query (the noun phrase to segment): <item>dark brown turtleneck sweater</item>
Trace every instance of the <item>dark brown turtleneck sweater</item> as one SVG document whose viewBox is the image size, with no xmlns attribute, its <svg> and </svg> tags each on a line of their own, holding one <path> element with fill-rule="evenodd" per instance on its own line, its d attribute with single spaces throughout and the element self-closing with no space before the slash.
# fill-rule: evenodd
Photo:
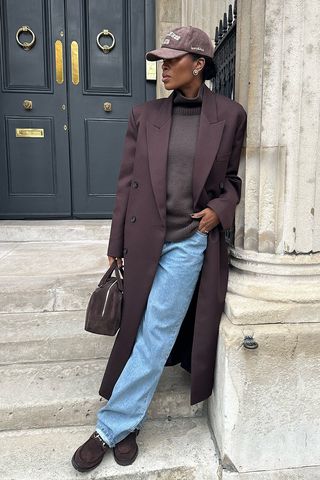
<svg viewBox="0 0 320 480">
<path fill-rule="evenodd" d="M 165 241 L 179 241 L 192 235 L 198 227 L 200 219 L 193 219 L 190 215 L 193 211 L 192 179 L 193 163 L 198 132 L 203 94 L 204 84 L 202 84 L 196 97 L 185 97 L 179 89 L 175 90 L 173 99 L 172 120 L 168 149 L 167 169 L 166 232 Z"/>
</svg>

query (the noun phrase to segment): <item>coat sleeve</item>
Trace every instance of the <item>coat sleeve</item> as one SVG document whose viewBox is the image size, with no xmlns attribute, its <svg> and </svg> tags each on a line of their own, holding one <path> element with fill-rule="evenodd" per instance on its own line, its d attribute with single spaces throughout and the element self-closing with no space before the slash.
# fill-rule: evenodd
<svg viewBox="0 0 320 480">
<path fill-rule="evenodd" d="M 235 134 L 232 150 L 228 165 L 224 183 L 224 190 L 219 197 L 213 199 L 208 202 L 207 206 L 213 209 L 219 217 L 220 222 L 219 227 L 224 230 L 232 227 L 235 213 L 235 209 L 240 200 L 242 180 L 239 176 L 237 176 L 241 153 L 242 146 L 246 129 L 247 119 L 247 114 L 243 108 L 243 114 L 240 122 Z"/>
<path fill-rule="evenodd" d="M 135 156 L 137 135 L 137 127 L 134 115 L 134 107 L 133 107 L 130 114 L 124 144 L 123 152 L 118 179 L 116 194 L 115 207 L 114 205 L 110 234 L 107 255 L 115 257 L 123 257 L 123 245 L 124 225 L 132 177 L 134 157 Z"/>
</svg>

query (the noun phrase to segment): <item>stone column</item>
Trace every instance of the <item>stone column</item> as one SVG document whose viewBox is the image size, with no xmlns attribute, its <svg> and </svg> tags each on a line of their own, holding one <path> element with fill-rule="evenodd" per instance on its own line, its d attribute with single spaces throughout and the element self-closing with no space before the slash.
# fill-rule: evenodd
<svg viewBox="0 0 320 480">
<path fill-rule="evenodd" d="M 236 76 L 235 98 L 243 105 L 248 114 L 247 132 L 239 173 L 243 181 L 242 198 L 236 210 L 235 246 L 230 249 L 230 271 L 225 311 L 221 321 L 214 391 L 209 400 L 209 415 L 221 457 L 221 478 L 256 480 L 294 478 L 313 480 L 320 477 L 320 205 L 320 28 L 320 3 L 316 0 L 243 0 L 238 2 Z M 243 340 L 246 335 L 252 335 L 259 346 L 255 349 L 244 348 Z"/>
</svg>

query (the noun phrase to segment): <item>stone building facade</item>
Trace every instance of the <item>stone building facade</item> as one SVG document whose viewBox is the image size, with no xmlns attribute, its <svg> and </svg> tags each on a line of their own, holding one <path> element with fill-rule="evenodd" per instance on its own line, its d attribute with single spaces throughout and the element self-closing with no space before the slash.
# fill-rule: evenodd
<svg viewBox="0 0 320 480">
<path fill-rule="evenodd" d="M 119 61 L 108 70 L 107 58 L 102 51 L 79 63 L 85 39 L 80 25 L 88 24 L 78 1 L 37 2 L 45 9 L 30 8 L 29 2 L 0 2 L 0 28 L 18 60 L 14 69 L 2 62 L 10 73 L 2 77 L 20 87 L 30 73 L 36 83 L 45 60 L 55 74 L 55 91 L 24 88 L 24 95 L 7 82 L 0 95 L 6 95 L 7 109 L 2 101 L 0 121 L 9 118 L 8 128 L 48 126 L 44 138 L 0 137 L 4 145 L 20 146 L 10 158 L 19 169 L 17 178 L 27 195 L 7 195 L 8 203 L 20 201 L 18 215 L 12 217 L 15 207 L 5 210 L 0 202 L 3 218 L 0 222 L 0 320 L 2 327 L 0 355 L 0 440 L 1 450 L 0 478 L 35 479 L 72 478 L 71 454 L 92 432 L 96 411 L 103 400 L 97 393 L 114 338 L 93 335 L 83 330 L 87 301 L 106 269 L 106 243 L 112 222 L 105 219 L 108 208 L 111 219 L 111 200 L 121 136 L 127 124 L 128 107 L 154 97 L 154 81 L 145 84 L 144 49 L 158 47 L 166 32 L 179 25 L 193 25 L 205 29 L 213 40 L 216 26 L 230 3 L 223 0 L 138 0 L 115 2 L 82 2 L 94 5 L 91 31 L 97 35 L 101 17 L 110 31 L 124 31 L 118 38 L 127 39 L 117 53 Z M 178 366 L 166 369 L 148 413 L 148 421 L 140 433 L 141 457 L 125 472 L 110 458 L 99 467 L 96 478 L 227 480 L 320 480 L 320 207 L 320 64 L 320 2 L 316 0 L 238 0 L 234 99 L 242 104 L 249 116 L 239 171 L 242 181 L 242 198 L 236 210 L 234 243 L 229 248 L 230 273 L 224 313 L 221 318 L 214 390 L 207 403 L 189 404 L 189 375 Z M 51 145 L 49 124 L 55 115 L 56 158 L 69 168 L 69 153 L 76 162 L 75 173 L 80 172 L 79 164 L 87 165 L 86 151 L 94 158 L 91 180 L 95 179 L 88 196 L 86 175 L 76 176 L 71 183 L 71 169 L 61 170 L 61 197 L 43 194 L 42 181 L 51 178 L 51 156 L 40 146 Z M 39 55 L 39 69 L 22 67 L 33 58 L 15 40 L 16 19 L 50 36 L 41 41 L 40 33 L 33 53 Z M 90 96 L 82 86 L 86 69 L 99 66 L 95 81 L 104 86 Z M 119 83 L 119 78 L 134 80 L 132 95 L 127 95 L 125 82 L 113 97 L 113 79 Z M 71 73 L 62 84 L 61 60 L 65 51 Z M 156 96 L 168 95 L 161 82 L 161 71 L 158 67 Z M 41 48 L 51 45 L 55 56 L 43 56 Z M 67 219 L 48 220 L 51 214 L 60 214 L 59 206 Z M 82 133 L 87 117 L 91 122 L 90 135 Z M 58 199 L 51 209 L 43 208 L 44 202 Z M 11 11 L 11 22 L 4 22 L 2 14 Z M 110 153 L 107 163 L 103 155 L 94 155 L 99 150 Z M 2 165 L 10 164 L 2 147 Z M 29 195 L 34 184 L 42 195 Z M 47 20 L 53 22 L 49 29 L 39 27 Z M 153 18 L 155 22 L 156 42 L 153 46 Z M 30 215 L 35 212 L 41 216 L 41 222 Z M 3 40 L 1 53 L 8 52 Z M 133 54 L 128 65 L 128 50 Z M 43 126 L 44 117 L 51 117 Z M 80 219 L 70 216 L 81 213 Z M 22 169 L 28 164 L 35 168 Z"/>
<path fill-rule="evenodd" d="M 320 4 L 315 0 L 239 0 L 237 6 L 237 27 L 235 97 L 247 111 L 248 123 L 239 172 L 243 182 L 242 199 L 236 210 L 234 247 L 230 247 L 230 276 L 225 311 L 221 321 L 215 387 L 209 406 L 210 419 L 220 456 L 221 479 L 320 479 L 320 397 L 319 393 L 320 371 L 320 199 L 320 29 Z M 192 25 L 205 29 L 213 40 L 216 26 L 230 3 L 225 1 L 162 0 L 157 2 L 156 27 L 158 46 L 166 31 L 179 25 Z M 253 350 L 245 347 L 244 336 L 252 336 L 259 346 Z M 161 85 L 159 70 L 157 92 L 158 96 L 168 95 Z"/>
</svg>

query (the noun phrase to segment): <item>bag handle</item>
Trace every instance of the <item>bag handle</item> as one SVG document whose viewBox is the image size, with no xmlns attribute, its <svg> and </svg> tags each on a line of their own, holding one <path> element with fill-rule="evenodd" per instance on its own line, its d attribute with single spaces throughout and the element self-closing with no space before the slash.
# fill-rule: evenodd
<svg viewBox="0 0 320 480">
<path fill-rule="evenodd" d="M 112 275 L 112 274 L 115 269 L 116 278 L 117 278 L 118 287 L 122 292 L 123 290 L 123 279 L 122 277 L 121 279 L 120 272 L 123 278 L 124 275 L 124 270 L 123 266 L 119 267 L 118 268 L 117 260 L 115 259 L 110 266 L 107 271 L 103 276 L 100 281 L 98 285 L 100 287 L 102 287 Z"/>
<path fill-rule="evenodd" d="M 118 267 L 117 262 L 118 261 L 114 260 L 115 266 L 115 272 L 117 280 L 119 290 L 122 292 L 123 292 L 123 280 L 120 275 L 120 271 L 121 273 L 123 278 L 124 274 L 124 272 L 123 267 Z"/>
</svg>

